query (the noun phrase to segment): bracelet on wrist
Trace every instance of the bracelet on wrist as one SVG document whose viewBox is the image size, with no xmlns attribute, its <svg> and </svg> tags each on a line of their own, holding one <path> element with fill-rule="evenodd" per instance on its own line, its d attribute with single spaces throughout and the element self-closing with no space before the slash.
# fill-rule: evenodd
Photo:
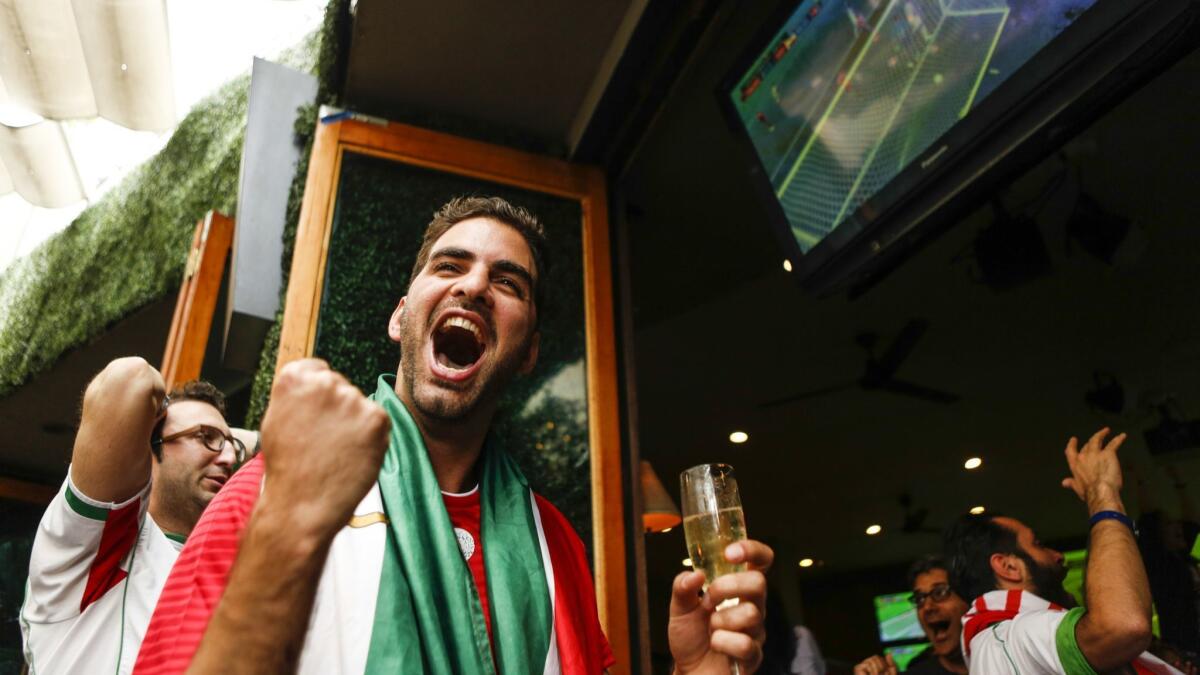
<svg viewBox="0 0 1200 675">
<path fill-rule="evenodd" d="M 1119 522 L 1128 527 L 1135 537 L 1139 534 L 1135 522 L 1125 514 L 1118 511 L 1110 510 L 1103 510 L 1097 512 L 1090 517 L 1089 522 L 1089 526 L 1094 528 L 1099 522 L 1106 520 L 1114 520 Z"/>
</svg>

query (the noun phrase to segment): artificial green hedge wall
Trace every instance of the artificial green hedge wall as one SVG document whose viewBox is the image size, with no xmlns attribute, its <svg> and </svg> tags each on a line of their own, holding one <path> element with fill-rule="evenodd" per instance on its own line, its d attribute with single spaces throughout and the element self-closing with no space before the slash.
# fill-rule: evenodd
<svg viewBox="0 0 1200 675">
<path fill-rule="evenodd" d="M 125 316 L 179 287 L 195 224 L 210 208 L 232 215 L 235 207 L 247 103 L 249 76 L 234 79 L 197 105 L 182 121 L 162 151 L 125 178 L 122 183 L 80 214 L 73 224 L 0 274 L 0 397 L 7 394 L 52 365 L 68 350 L 81 346 Z"/>
</svg>

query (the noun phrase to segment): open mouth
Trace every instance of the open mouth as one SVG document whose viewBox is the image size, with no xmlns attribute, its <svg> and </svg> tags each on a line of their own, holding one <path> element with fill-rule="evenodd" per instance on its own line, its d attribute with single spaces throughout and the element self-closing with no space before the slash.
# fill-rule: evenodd
<svg viewBox="0 0 1200 675">
<path fill-rule="evenodd" d="M 935 641 L 941 641 L 947 637 L 950 627 L 950 620 L 929 621 L 927 624 L 930 634 L 931 639 Z"/>
<path fill-rule="evenodd" d="M 461 380 L 470 376 L 478 367 L 486 348 L 481 327 L 469 318 L 456 314 L 444 319 L 433 333 L 431 341 L 433 361 L 432 366 L 436 375 L 451 380 Z"/>
</svg>

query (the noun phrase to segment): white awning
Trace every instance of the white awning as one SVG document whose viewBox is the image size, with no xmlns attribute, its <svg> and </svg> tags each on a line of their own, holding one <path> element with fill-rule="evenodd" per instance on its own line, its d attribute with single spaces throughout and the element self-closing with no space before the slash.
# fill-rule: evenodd
<svg viewBox="0 0 1200 675">
<path fill-rule="evenodd" d="M 86 197 L 73 157 L 62 130 L 57 122 L 41 121 L 26 126 L 12 127 L 0 123 L 0 159 L 16 192 L 31 204 L 47 208 L 59 208 L 83 201 Z"/>
<path fill-rule="evenodd" d="M 0 78 L 6 87 L 10 101 L 51 119 L 73 119 L 99 115 L 134 130 L 162 131 L 173 127 L 176 122 L 165 3 L 161 0 L 0 0 Z"/>
<path fill-rule="evenodd" d="M 318 26 L 328 0 L 0 0 L 0 127 L 0 163 L 0 271 L 70 223 L 88 203 L 102 196 L 134 168 L 160 150 L 184 112 L 231 78 L 248 70 L 255 55 L 272 57 Z M 52 207 L 72 198 L 76 200 L 63 208 Z M 63 153 L 63 138 L 70 155 Z"/>
</svg>

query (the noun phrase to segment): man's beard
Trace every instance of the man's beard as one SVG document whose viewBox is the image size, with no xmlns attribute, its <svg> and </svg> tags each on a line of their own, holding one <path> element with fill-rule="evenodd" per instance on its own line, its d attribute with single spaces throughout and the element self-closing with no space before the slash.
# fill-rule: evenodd
<svg viewBox="0 0 1200 675">
<path fill-rule="evenodd" d="M 1025 561 L 1030 572 L 1035 594 L 1047 600 L 1066 608 L 1072 608 L 1077 604 L 1073 596 L 1068 593 L 1062 585 L 1065 578 L 1065 567 L 1053 565 L 1039 565 L 1030 555 L 1022 553 L 1021 556 Z"/>
<path fill-rule="evenodd" d="M 401 318 L 401 367 L 409 400 L 420 414 L 430 419 L 446 422 L 460 421 L 470 416 L 482 403 L 495 401 L 517 374 L 529 349 L 533 337 L 532 332 L 508 358 L 483 364 L 463 390 L 448 390 L 436 384 L 430 385 L 452 395 L 448 396 L 428 395 L 417 387 L 417 362 L 422 351 L 422 337 L 430 333 L 432 325 L 420 327 L 406 315 Z M 475 311 L 486 320 L 487 314 L 470 305 L 459 305 L 464 308 Z M 440 314 L 440 307 L 430 316 L 430 322 Z M 494 328 L 489 320 L 488 330 L 495 336 Z"/>
</svg>

